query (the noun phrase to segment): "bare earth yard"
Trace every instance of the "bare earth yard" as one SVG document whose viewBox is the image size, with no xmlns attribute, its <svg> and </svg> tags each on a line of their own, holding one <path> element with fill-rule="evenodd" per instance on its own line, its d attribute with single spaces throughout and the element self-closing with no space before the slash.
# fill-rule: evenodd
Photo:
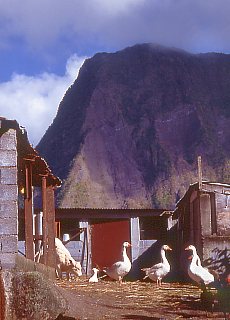
<svg viewBox="0 0 230 320">
<path fill-rule="evenodd" d="M 85 279 L 69 282 L 65 281 L 57 281 L 57 285 L 59 286 L 65 297 L 69 300 L 70 308 L 68 315 L 75 319 L 88 319 L 93 320 L 98 319 L 132 319 L 141 320 L 174 319 L 224 319 L 224 314 L 216 310 L 207 312 L 200 301 L 200 295 L 201 291 L 195 286 L 191 284 L 165 283 L 159 290 L 154 283 L 140 281 L 132 282 L 127 282 L 120 286 L 117 282 L 102 280 L 97 283 L 90 283 Z"/>
</svg>

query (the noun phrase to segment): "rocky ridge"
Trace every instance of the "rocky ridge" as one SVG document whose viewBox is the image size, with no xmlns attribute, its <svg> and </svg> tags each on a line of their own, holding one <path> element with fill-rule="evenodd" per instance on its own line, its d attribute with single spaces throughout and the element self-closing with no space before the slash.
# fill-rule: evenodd
<svg viewBox="0 0 230 320">
<path fill-rule="evenodd" d="M 87 207 L 116 208 L 127 207 L 132 208 L 149 207 L 174 208 L 176 201 L 184 194 L 190 183 L 197 181 L 197 156 L 202 155 L 203 173 L 204 179 L 229 183 L 230 181 L 230 55 L 217 53 L 193 54 L 176 49 L 150 44 L 141 44 L 113 53 L 99 53 L 85 61 L 76 80 L 66 93 L 59 106 L 56 117 L 37 146 L 37 150 L 48 162 L 55 175 L 59 176 L 64 182 L 58 196 L 58 204 L 62 207 Z"/>
</svg>

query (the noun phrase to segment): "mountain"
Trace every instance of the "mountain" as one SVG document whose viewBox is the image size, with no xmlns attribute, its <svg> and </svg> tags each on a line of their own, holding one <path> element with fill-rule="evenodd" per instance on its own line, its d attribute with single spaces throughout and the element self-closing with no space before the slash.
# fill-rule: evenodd
<svg viewBox="0 0 230 320">
<path fill-rule="evenodd" d="M 37 150 L 48 162 L 54 174 L 63 179 L 63 185 L 58 196 L 58 202 L 60 207 L 91 207 L 114 208 L 128 207 L 132 208 L 149 207 L 173 209 L 177 200 L 183 196 L 189 185 L 198 180 L 197 165 L 198 154 L 202 156 L 203 178 L 213 181 L 230 182 L 230 55 L 218 53 L 192 54 L 178 49 L 149 44 L 141 44 L 113 53 L 99 53 L 84 62 L 77 79 L 67 91 L 59 106 L 56 117 L 37 146 Z"/>
</svg>

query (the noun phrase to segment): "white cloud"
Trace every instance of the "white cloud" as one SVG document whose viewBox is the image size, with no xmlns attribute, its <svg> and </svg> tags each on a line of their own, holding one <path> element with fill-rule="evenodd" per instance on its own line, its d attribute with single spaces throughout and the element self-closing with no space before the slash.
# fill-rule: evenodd
<svg viewBox="0 0 230 320">
<path fill-rule="evenodd" d="M 96 4 L 101 10 L 106 12 L 112 15 L 115 15 L 120 14 L 125 12 L 129 12 L 130 8 L 133 8 L 141 6 L 145 1 L 145 0 L 102 0 L 93 0 Z"/>
<path fill-rule="evenodd" d="M 54 74 L 44 73 L 33 77 L 25 75 L 13 74 L 11 80 L 0 84 L 0 115 L 9 119 L 16 119 L 20 125 L 25 127 L 28 133 L 29 140 L 34 146 L 38 143 L 55 116 L 60 102 L 66 91 L 76 78 L 80 67 L 84 61 L 86 57 L 78 57 L 77 55 L 73 55 L 68 59 L 66 66 L 66 73 L 62 76 L 58 76 Z"/>
<path fill-rule="evenodd" d="M 139 42 L 158 42 L 164 44 L 168 43 L 190 49 L 194 47 L 198 50 L 222 49 L 230 50 L 230 21 L 228 15 L 230 8 L 230 0 L 102 0 L 41 0 L 37 1 L 25 0 L 11 0 L 7 1 L 0 1 L 0 19 L 1 23 L 0 34 L 0 46 L 17 37 L 23 40 L 29 48 L 38 48 L 42 51 L 45 47 L 59 44 L 63 50 L 67 42 L 78 47 L 89 44 L 97 45 L 98 43 L 106 48 L 115 48 L 129 45 Z"/>
</svg>

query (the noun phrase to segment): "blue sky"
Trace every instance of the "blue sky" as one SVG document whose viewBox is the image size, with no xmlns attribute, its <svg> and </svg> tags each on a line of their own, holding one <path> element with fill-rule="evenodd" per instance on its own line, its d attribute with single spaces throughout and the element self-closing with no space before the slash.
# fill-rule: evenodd
<svg viewBox="0 0 230 320">
<path fill-rule="evenodd" d="M 102 51 L 113 52 L 138 43 L 151 42 L 181 48 L 194 53 L 212 51 L 230 53 L 230 0 L 6 0 L 0 0 L 0 115 L 11 119 L 15 119 L 27 129 L 30 142 L 36 146 L 55 116 L 60 102 L 67 89 L 76 78 L 80 67 L 86 58 Z"/>
</svg>

